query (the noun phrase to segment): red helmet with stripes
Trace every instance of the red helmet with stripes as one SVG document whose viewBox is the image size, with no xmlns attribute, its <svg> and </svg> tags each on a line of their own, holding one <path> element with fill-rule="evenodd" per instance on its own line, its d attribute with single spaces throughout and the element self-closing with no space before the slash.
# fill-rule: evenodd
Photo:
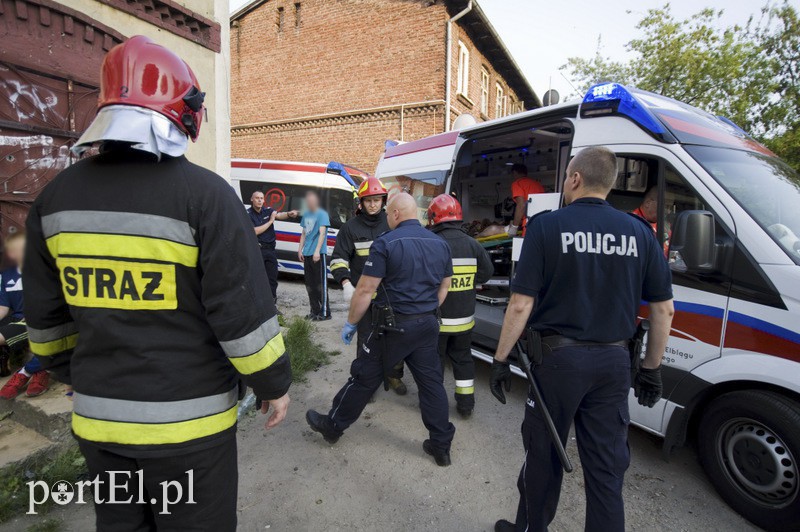
<svg viewBox="0 0 800 532">
<path fill-rule="evenodd" d="M 433 199 L 428 208 L 427 212 L 429 225 L 435 225 L 441 223 L 452 221 L 463 221 L 462 207 L 459 202 L 452 196 L 445 194 L 441 194 Z"/>
<path fill-rule="evenodd" d="M 360 186 L 358 190 L 358 196 L 360 200 L 366 197 L 377 196 L 387 196 L 388 193 L 385 187 L 378 178 L 372 177 L 368 177 Z"/>
</svg>

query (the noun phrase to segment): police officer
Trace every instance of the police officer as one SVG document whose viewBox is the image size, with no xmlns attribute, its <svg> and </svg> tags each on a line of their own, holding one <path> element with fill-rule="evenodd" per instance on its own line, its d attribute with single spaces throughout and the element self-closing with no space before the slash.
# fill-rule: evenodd
<svg viewBox="0 0 800 532">
<path fill-rule="evenodd" d="M 503 386 L 511 383 L 507 357 L 528 324 L 542 335 L 543 359 L 533 371 L 564 446 L 574 420 L 579 453 L 584 471 L 586 499 L 586 531 L 623 532 L 624 518 L 622 494 L 623 476 L 629 464 L 627 433 L 629 420 L 630 358 L 626 341 L 634 335 L 641 300 L 649 302 L 651 323 L 645 360 L 635 379 L 634 390 L 640 404 L 652 407 L 661 396 L 660 365 L 668 337 L 673 311 L 670 271 L 651 228 L 637 218 L 612 208 L 605 200 L 618 175 L 615 154 L 602 146 L 581 149 L 568 166 L 564 186 L 565 208 L 531 218 L 511 288 L 512 293 L 492 368 L 491 390 L 505 404 Z M 545 531 L 555 515 L 562 481 L 562 469 L 556 451 L 547 435 L 540 406 L 528 398 L 522 432 L 526 458 L 518 482 L 520 498 L 515 525 L 502 519 L 495 526 L 496 531 Z"/>
<path fill-rule="evenodd" d="M 251 207 L 246 210 L 254 227 L 271 290 L 273 300 L 277 301 L 278 271 L 278 263 L 275 251 L 276 245 L 276 235 L 274 225 L 275 220 L 284 221 L 298 216 L 298 211 L 279 212 L 268 206 L 264 206 L 264 193 L 256 190 L 251 196 Z"/>
<path fill-rule="evenodd" d="M 385 209 L 387 190 L 380 180 L 374 177 L 370 177 L 362 182 L 357 191 L 359 206 L 355 216 L 346 222 L 338 232 L 330 264 L 330 271 L 335 280 L 341 284 L 345 302 L 349 304 L 368 257 L 370 248 L 375 238 L 389 230 Z M 388 375 L 388 385 L 399 395 L 406 395 L 407 386 L 402 382 L 403 366 L 402 362 Z M 371 329 L 371 313 L 367 312 L 357 325 L 357 354 L 362 352 L 361 348 Z"/>
<path fill-rule="evenodd" d="M 83 159 L 56 175 L 34 202 L 27 221 L 28 240 L 23 274 L 30 348 L 45 367 L 74 388 L 72 428 L 92 477 L 100 481 L 101 498 L 131 502 L 95 505 L 97 530 L 191 530 L 230 531 L 236 530 L 237 474 L 236 424 L 240 377 L 263 399 L 262 412 L 275 408 L 266 428 L 275 427 L 286 415 L 292 374 L 251 223 L 231 187 L 216 174 L 187 161 L 184 155 L 190 138 L 196 141 L 205 111 L 199 84 L 188 65 L 172 52 L 139 35 L 111 49 L 103 62 L 98 116 L 75 145 L 81 150 L 100 142 L 100 154 Z M 179 482 L 184 494 L 192 492 L 196 504 L 178 503 L 167 514 L 160 512 L 162 482 Z M 140 478 L 144 493 L 139 493 L 138 482 L 121 483 L 117 472 L 129 479 Z"/>
<path fill-rule="evenodd" d="M 453 275 L 447 298 L 441 307 L 441 320 L 438 350 L 443 364 L 445 356 L 451 360 L 455 381 L 455 396 L 457 412 L 464 418 L 470 417 L 474 408 L 474 389 L 475 367 L 471 351 L 471 342 L 476 300 L 476 286 L 489 280 L 493 273 L 493 266 L 488 253 L 478 242 L 465 233 L 462 227 L 462 209 L 460 203 L 453 197 L 446 194 L 442 194 L 433 199 L 428 209 L 428 220 L 432 231 L 445 239 L 451 250 L 453 269 Z"/>
<path fill-rule="evenodd" d="M 423 228 L 417 219 L 417 207 L 414 198 L 406 193 L 398 193 L 390 199 L 387 207 L 388 223 L 393 230 L 381 236 L 374 241 L 351 303 L 348 319 L 341 334 L 345 344 L 349 344 L 356 332 L 357 324 L 371 305 L 373 295 L 377 294 L 373 305 L 373 329 L 362 348 L 365 352 L 351 364 L 351 377 L 335 397 L 328 416 L 309 409 L 305 417 L 313 430 L 320 433 L 328 443 L 334 444 L 349 426 L 357 420 L 369 400 L 384 380 L 384 371 L 403 360 L 407 364 L 418 386 L 421 416 L 431 438 L 423 442 L 423 450 L 434 458 L 439 466 L 450 466 L 450 446 L 456 428 L 449 422 L 447 397 L 443 384 L 442 371 L 437 352 L 438 321 L 435 312 L 446 297 L 452 274 L 450 251 L 444 240 Z"/>
</svg>

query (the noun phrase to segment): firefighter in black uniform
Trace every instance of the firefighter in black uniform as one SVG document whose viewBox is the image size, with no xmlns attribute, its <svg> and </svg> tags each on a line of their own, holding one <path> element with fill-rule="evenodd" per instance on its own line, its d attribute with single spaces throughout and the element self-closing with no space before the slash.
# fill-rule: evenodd
<svg viewBox="0 0 800 532">
<path fill-rule="evenodd" d="M 93 478 L 99 479 L 101 499 L 109 500 L 109 471 L 129 473 L 128 479 L 142 478 L 144 498 L 133 480 L 114 490 L 115 500 L 131 503 L 95 505 L 98 531 L 174 529 L 229 531 L 236 530 L 237 474 L 236 424 L 240 377 L 264 400 L 262 411 L 274 408 L 266 428 L 275 427 L 286 415 L 291 371 L 252 225 L 235 193 L 221 177 L 187 161 L 183 155 L 190 139 L 196 140 L 204 113 L 202 92 L 192 71 L 176 54 L 139 35 L 113 48 L 104 59 L 98 115 L 76 145 L 80 149 L 101 141 L 100 154 L 79 161 L 56 176 L 33 204 L 27 221 L 28 241 L 25 262 L 26 312 L 30 346 L 45 367 L 74 388 L 72 428 Z M 163 512 L 162 482 L 179 482 L 185 495 L 192 489 L 195 505 L 184 501 Z"/>
<path fill-rule="evenodd" d="M 534 374 L 561 440 L 565 446 L 573 420 L 585 479 L 587 531 L 618 532 L 624 531 L 623 478 L 630 460 L 627 436 L 629 420 L 628 397 L 631 386 L 631 358 L 627 341 L 633 337 L 641 300 L 649 302 L 651 322 L 646 355 L 634 380 L 634 391 L 640 404 L 651 407 L 661 398 L 660 366 L 670 329 L 673 311 L 670 269 L 652 229 L 638 218 L 616 210 L 604 200 L 618 177 L 615 153 L 605 148 L 593 147 L 582 149 L 569 164 L 563 188 L 567 208 L 531 217 L 511 287 L 512 293 L 492 368 L 491 391 L 504 404 L 503 386 L 511 383 L 507 357 L 528 323 L 539 334 L 542 360 L 535 362 Z M 502 519 L 495 524 L 496 531 L 545 531 L 556 514 L 563 472 L 558 455 L 547 434 L 540 406 L 529 396 L 522 431 L 526 457 L 518 482 L 520 498 L 515 525 Z"/>
<path fill-rule="evenodd" d="M 393 229 L 374 241 L 351 303 L 348 319 L 342 332 L 344 343 L 349 344 L 356 332 L 357 324 L 368 310 L 372 309 L 373 329 L 362 347 L 364 352 L 351 364 L 351 377 L 335 397 L 328 416 L 309 409 L 305 417 L 313 430 L 320 433 L 328 443 L 335 443 L 346 429 L 358 419 L 369 400 L 384 380 L 385 371 L 401 361 L 406 362 L 418 387 L 421 416 L 431 438 L 423 442 L 423 451 L 433 456 L 439 466 L 450 466 L 450 446 L 456 428 L 449 421 L 449 410 L 437 348 L 438 324 L 436 310 L 446 297 L 452 273 L 450 251 L 444 240 L 423 228 L 417 219 L 417 207 L 414 198 L 406 193 L 398 193 L 390 199 L 387 208 L 388 223 Z"/>
<path fill-rule="evenodd" d="M 330 271 L 335 280 L 341 284 L 345 302 L 349 304 L 368 257 L 370 248 L 374 240 L 389 229 L 385 208 L 387 193 L 385 186 L 376 177 L 370 177 L 362 183 L 357 191 L 359 206 L 355 216 L 346 222 L 338 232 L 330 264 Z M 399 395 L 406 395 L 407 386 L 402 382 L 403 366 L 402 361 L 388 376 L 389 386 Z M 368 311 L 357 325 L 357 354 L 361 352 L 361 347 L 371 331 L 371 316 Z"/>
<path fill-rule="evenodd" d="M 471 352 L 471 342 L 476 300 L 476 286 L 490 280 L 494 270 L 489 254 L 477 241 L 465 233 L 462 228 L 462 207 L 456 199 L 446 194 L 435 197 L 428 208 L 428 221 L 432 231 L 445 239 L 451 250 L 453 269 L 453 275 L 447 298 L 441 307 L 441 320 L 438 349 L 443 364 L 446 356 L 451 360 L 455 381 L 455 391 L 456 409 L 461 416 L 466 418 L 471 416 L 475 405 L 474 392 L 475 365 Z"/>
</svg>

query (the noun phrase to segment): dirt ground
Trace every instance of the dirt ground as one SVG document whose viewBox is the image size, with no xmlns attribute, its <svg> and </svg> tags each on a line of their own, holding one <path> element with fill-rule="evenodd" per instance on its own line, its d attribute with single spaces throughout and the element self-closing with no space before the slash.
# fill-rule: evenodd
<svg viewBox="0 0 800 532">
<path fill-rule="evenodd" d="M 451 411 L 457 430 L 453 444 L 451 468 L 438 468 L 420 447 L 427 435 L 419 416 L 416 387 L 408 377 L 409 394 L 403 398 L 381 390 L 375 403 L 368 405 L 363 416 L 334 447 L 327 444 L 307 427 L 303 414 L 310 407 L 326 412 L 335 393 L 347 379 L 353 348 L 342 345 L 338 335 L 346 313 L 339 290 L 331 290 L 334 320 L 318 324 L 317 339 L 328 347 L 343 350 L 333 363 L 310 375 L 307 383 L 292 386 L 290 414 L 282 426 L 268 433 L 263 429 L 264 417 L 260 414 L 239 424 L 239 530 L 246 532 L 269 531 L 389 530 L 490 531 L 498 518 L 514 518 L 518 498 L 516 479 L 524 456 L 519 432 L 526 389 L 523 379 L 516 379 L 507 405 L 503 406 L 492 397 L 488 389 L 489 366 L 479 363 L 476 384 L 476 412 L 470 420 L 460 420 L 451 402 Z M 691 449 L 682 449 L 665 462 L 657 439 L 632 427 L 630 434 L 632 462 L 626 477 L 625 494 L 628 530 L 713 531 L 756 530 L 727 506 L 712 489 Z M 584 516 L 583 479 L 573 439 L 568 451 L 577 471 L 565 477 L 558 513 L 551 531 L 582 531 Z M 287 316 L 307 314 L 304 286 L 297 278 L 283 277 L 279 289 L 280 308 Z M 88 506 L 57 508 L 47 516 L 63 519 L 65 531 L 93 530 L 93 510 Z M 26 517 L 0 527 L 0 531 L 23 530 L 34 521 Z M 450 395 L 454 386 L 451 374 L 446 374 L 446 386 Z"/>
</svg>

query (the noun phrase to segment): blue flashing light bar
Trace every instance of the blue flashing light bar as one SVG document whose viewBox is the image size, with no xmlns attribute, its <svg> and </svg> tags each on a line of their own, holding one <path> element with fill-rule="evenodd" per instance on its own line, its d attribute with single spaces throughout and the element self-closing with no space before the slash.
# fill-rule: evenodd
<svg viewBox="0 0 800 532">
<path fill-rule="evenodd" d="M 347 171 L 344 165 L 340 163 L 335 161 L 330 161 L 326 168 L 326 171 L 328 174 L 339 175 L 345 179 L 352 187 L 357 187 L 356 183 Z"/>
<path fill-rule="evenodd" d="M 588 118 L 606 116 L 622 116 L 628 118 L 651 135 L 660 141 L 672 143 L 676 142 L 675 138 L 650 110 L 623 85 L 616 83 L 607 82 L 594 85 L 588 91 L 584 98 L 580 108 L 580 118 Z"/>
</svg>

